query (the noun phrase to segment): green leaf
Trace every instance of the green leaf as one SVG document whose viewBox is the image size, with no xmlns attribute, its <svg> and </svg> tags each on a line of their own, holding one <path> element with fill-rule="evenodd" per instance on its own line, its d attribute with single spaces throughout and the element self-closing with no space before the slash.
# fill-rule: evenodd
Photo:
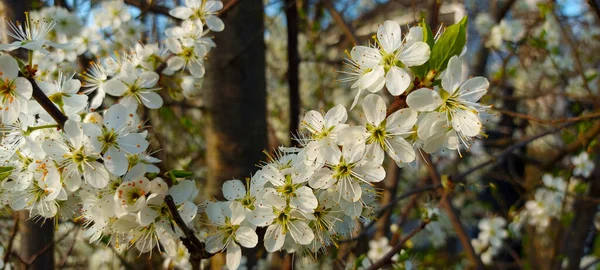
<svg viewBox="0 0 600 270">
<path fill-rule="evenodd" d="M 190 177 L 194 175 L 194 173 L 190 171 L 178 170 L 172 170 L 171 169 L 170 174 L 177 178 L 185 178 Z"/>
<path fill-rule="evenodd" d="M 424 19 L 419 23 L 420 28 L 421 26 L 423 30 L 423 42 L 427 43 L 432 50 L 433 48 L 435 43 L 434 36 L 431 29 L 427 24 Z"/>
<path fill-rule="evenodd" d="M 8 167 L 0 167 L 0 181 L 1 181 L 8 177 L 14 169 L 14 167 L 6 166 Z"/>
<path fill-rule="evenodd" d="M 456 24 L 449 26 L 439 38 L 432 50 L 429 62 L 429 68 L 437 71 L 438 74 L 445 70 L 448 62 L 452 56 L 460 55 L 466 43 L 466 31 L 468 19 L 466 15 L 461 21 Z"/>
</svg>

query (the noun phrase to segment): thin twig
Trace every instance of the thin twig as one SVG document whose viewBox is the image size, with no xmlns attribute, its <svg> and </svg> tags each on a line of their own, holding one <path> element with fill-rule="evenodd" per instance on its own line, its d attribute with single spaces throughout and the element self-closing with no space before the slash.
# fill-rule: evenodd
<svg viewBox="0 0 600 270">
<path fill-rule="evenodd" d="M 424 229 L 429 222 L 429 220 L 424 220 L 426 221 L 422 221 L 420 225 L 406 236 L 396 245 L 380 259 L 371 265 L 367 270 L 373 270 L 378 269 L 384 266 L 392 261 L 392 257 L 402 250 L 402 248 L 406 242 L 418 233 Z"/>
<path fill-rule="evenodd" d="M 342 16 L 335 8 L 335 7 L 330 0 L 323 0 L 324 3 L 331 16 L 336 23 L 341 29 L 350 42 L 354 45 L 358 44 L 358 40 L 351 26 L 346 22 Z"/>
<path fill-rule="evenodd" d="M 12 247 L 14 243 L 14 241 L 18 231 L 19 219 L 19 215 L 15 214 L 14 220 L 14 224 L 9 240 L 8 245 L 6 249 L 6 253 L 3 259 L 4 265 L 3 269 L 5 269 L 9 263 L 10 256 L 12 253 Z"/>
<path fill-rule="evenodd" d="M 75 230 L 76 229 L 72 229 L 70 230 L 64 234 L 58 239 L 45 246 L 41 249 L 31 256 L 27 262 L 27 266 L 32 264 L 42 255 L 51 249 L 57 244 L 63 241 L 69 234 Z"/>
<path fill-rule="evenodd" d="M 471 264 L 477 268 L 475 269 L 485 269 L 480 257 L 476 253 L 469 237 L 462 223 L 458 217 L 457 210 L 452 206 L 451 199 L 451 195 L 445 190 L 444 195 L 440 200 L 440 206 L 445 210 L 448 217 L 464 249 Z M 428 154 L 424 154 L 425 163 L 427 163 L 428 173 L 434 184 L 438 185 L 442 184 L 440 176 L 436 170 L 432 161 Z"/>
</svg>

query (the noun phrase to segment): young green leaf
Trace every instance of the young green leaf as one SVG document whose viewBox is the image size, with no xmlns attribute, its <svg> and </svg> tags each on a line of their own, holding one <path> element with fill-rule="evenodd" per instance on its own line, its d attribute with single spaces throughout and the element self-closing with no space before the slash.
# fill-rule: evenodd
<svg viewBox="0 0 600 270">
<path fill-rule="evenodd" d="M 429 62 L 429 68 L 438 72 L 438 74 L 446 68 L 448 62 L 452 56 L 459 55 L 462 51 L 466 43 L 466 31 L 468 19 L 467 19 L 466 15 L 461 21 L 454 25 L 450 25 L 440 37 L 433 48 L 432 47 L 431 56 Z"/>
</svg>

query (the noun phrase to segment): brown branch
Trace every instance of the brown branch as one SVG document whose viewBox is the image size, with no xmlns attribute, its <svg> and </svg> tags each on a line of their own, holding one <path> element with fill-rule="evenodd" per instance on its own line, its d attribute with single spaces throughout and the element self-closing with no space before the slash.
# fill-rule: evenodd
<svg viewBox="0 0 600 270">
<path fill-rule="evenodd" d="M 596 0 L 587 0 L 587 2 L 590 6 L 591 8 L 595 13 L 598 19 L 600 20 L 600 8 Z"/>
<path fill-rule="evenodd" d="M 226 16 L 226 14 L 241 0 L 231 0 L 227 2 L 222 9 L 218 12 L 217 16 L 222 17 L 222 18 Z"/>
<path fill-rule="evenodd" d="M 180 239 L 189 251 L 190 253 L 190 261 L 195 269 L 200 269 L 196 267 L 200 265 L 201 258 L 202 259 L 210 258 L 213 254 L 208 253 L 205 248 L 205 244 L 200 241 L 196 236 L 193 230 L 189 228 L 185 222 L 181 217 L 178 211 L 174 201 L 171 195 L 167 195 L 165 198 L 165 202 L 171 214 L 173 220 L 182 231 L 186 237 Z"/>
<path fill-rule="evenodd" d="M 398 202 L 415 194 L 436 189 L 439 186 L 435 185 L 426 185 L 428 186 L 417 187 L 398 196 L 394 199 L 388 204 L 378 210 L 378 216 L 382 214 L 389 209 L 395 207 Z M 369 228 L 376 224 L 376 221 L 372 221 L 364 227 L 361 233 L 357 236 L 352 238 L 339 241 L 339 243 L 343 243 L 355 241 L 359 239 L 367 234 Z"/>
<path fill-rule="evenodd" d="M 567 43 L 569 48 L 570 48 L 575 65 L 575 68 L 578 74 L 581 78 L 583 83 L 584 88 L 587 90 L 590 96 L 594 96 L 594 93 L 590 87 L 584 71 L 579 52 L 574 42 L 571 38 L 572 33 L 568 33 L 566 27 L 560 22 L 562 21 L 558 16 L 556 12 L 553 7 L 552 14 L 556 20 L 559 27 L 560 31 Z M 596 104 L 599 104 L 598 99 L 596 99 Z"/>
<path fill-rule="evenodd" d="M 138 8 L 141 10 L 142 14 L 147 12 L 148 11 L 158 14 L 166 16 L 177 21 L 180 21 L 180 19 L 172 16 L 172 15 L 168 14 L 171 9 L 171 8 L 164 6 L 159 5 L 157 4 L 152 0 L 148 1 L 144 0 L 124 0 L 124 3 Z"/>
<path fill-rule="evenodd" d="M 471 240 L 466 231 L 463 225 L 459 219 L 457 214 L 457 210 L 452 206 L 451 199 L 451 195 L 445 190 L 444 194 L 440 200 L 440 206 L 445 210 L 448 217 L 464 249 L 471 264 L 477 268 L 475 269 L 485 269 L 480 257 L 476 254 L 474 249 L 471 243 Z M 434 184 L 441 185 L 441 181 L 440 176 L 434 167 L 432 160 L 428 154 L 424 154 L 425 163 L 427 163 L 428 173 Z"/>
<path fill-rule="evenodd" d="M 324 3 L 331 16 L 336 23 L 341 29 L 349 40 L 350 40 L 353 45 L 354 45 L 358 44 L 358 40 L 352 28 L 344 19 L 340 13 L 336 10 L 334 6 L 330 0 L 323 0 Z"/>
<path fill-rule="evenodd" d="M 40 105 L 56 122 L 61 128 L 65 125 L 64 124 L 68 119 L 60 110 L 45 94 L 39 87 L 35 79 L 30 77 L 24 76 L 24 74 L 20 73 L 19 76 L 24 77 L 31 83 L 33 90 L 32 96 Z"/>
<path fill-rule="evenodd" d="M 26 261 L 28 266 L 32 264 L 41 256 L 50 250 L 57 244 L 63 241 L 69 234 L 75 230 L 76 229 L 72 229 L 70 230 L 64 234 L 58 239 L 45 246 L 34 254 Z"/>
<path fill-rule="evenodd" d="M 531 115 L 519 113 L 507 110 L 499 109 L 494 109 L 502 114 L 503 114 L 517 118 L 523 119 L 541 124 L 551 125 L 555 125 L 565 123 L 578 122 L 590 119 L 600 118 L 600 112 L 597 112 L 570 118 L 546 119 L 541 119 Z"/>
<path fill-rule="evenodd" d="M 9 240 L 8 245 L 5 251 L 6 253 L 3 259 L 4 265 L 3 269 L 5 269 L 9 262 L 10 255 L 12 254 L 12 247 L 14 243 L 14 241 L 18 231 L 19 219 L 19 215 L 15 213 L 14 218 L 14 223 L 12 231 Z"/>
<path fill-rule="evenodd" d="M 396 245 L 387 253 L 384 256 L 384 257 L 372 264 L 367 270 L 373 270 L 381 268 L 387 264 L 392 262 L 392 257 L 398 253 L 399 252 L 400 252 L 406 242 L 418 233 L 423 230 L 430 221 L 428 220 L 424 220 L 426 221 L 422 221 L 420 225 L 406 236 Z"/>
<path fill-rule="evenodd" d="M 64 269 L 64 267 L 66 263 L 69 256 L 73 250 L 76 243 L 78 239 L 79 231 L 80 227 L 76 225 L 76 229 L 75 234 L 73 238 L 73 240 L 64 256 L 64 257 L 61 263 L 60 262 L 60 267 L 57 268 L 61 269 Z"/>
</svg>

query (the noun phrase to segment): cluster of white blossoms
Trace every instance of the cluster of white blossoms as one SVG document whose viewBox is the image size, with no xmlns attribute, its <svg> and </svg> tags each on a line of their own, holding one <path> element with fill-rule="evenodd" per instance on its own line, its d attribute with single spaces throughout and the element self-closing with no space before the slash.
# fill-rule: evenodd
<svg viewBox="0 0 600 270">
<path fill-rule="evenodd" d="M 18 41 L 0 47 L 4 51 L 22 48 L 30 52 L 26 62 L 7 55 L 0 56 L 1 133 L 0 150 L 0 201 L 14 210 L 29 210 L 32 216 L 81 219 L 85 223 L 91 243 L 109 239 L 112 244 L 136 248 L 145 253 L 162 247 L 174 261 L 183 247 L 175 242 L 185 236 L 176 216 L 196 232 L 210 254 L 226 250 L 228 268 L 237 269 L 242 259 L 241 247 L 254 248 L 258 242 L 257 228 L 265 227 L 264 246 L 268 252 L 283 250 L 304 255 L 317 254 L 353 233 L 359 223 L 373 214 L 377 193 L 372 185 L 387 177 L 382 165 L 386 155 L 400 166 L 415 162 L 421 149 L 429 154 L 443 149 L 459 150 L 483 131 L 479 113 L 488 109 L 477 102 L 487 91 L 488 81 L 480 76 L 463 81 L 461 53 L 465 44 L 466 19 L 434 38 L 426 25 L 411 28 L 407 36 L 402 38 L 399 23 L 387 21 L 379 27 L 376 47 L 355 47 L 351 55 L 357 77 L 356 87 L 375 93 L 385 86 L 394 96 L 407 95 L 405 108 L 389 110 L 383 97 L 371 93 L 362 100 L 365 121 L 357 125 L 349 124 L 347 109 L 341 104 L 324 113 L 309 110 L 301 125 L 309 132 L 298 135 L 299 148 L 283 148 L 246 181 L 230 180 L 223 184 L 224 201 L 208 201 L 196 206 L 194 202 L 198 194 L 195 182 L 184 179 L 192 175 L 177 171 L 161 172 L 155 164 L 161 161 L 148 154 L 148 133 L 137 113 L 139 106 L 154 110 L 164 105 L 160 92 L 165 79 L 179 82 L 184 93 L 196 90 L 195 81 L 205 76 L 204 59 L 215 44 L 206 34 L 224 30 L 224 24 L 216 15 L 223 6 L 220 1 L 185 0 L 185 6 L 174 8 L 169 14 L 182 20 L 180 25 L 167 29 L 165 45 L 130 42 L 139 32 L 122 1 L 102 2 L 103 11 L 95 14 L 96 26 L 104 35 L 114 35 L 116 42 L 109 44 L 90 30 L 75 29 L 71 21 L 78 21 L 68 11 L 58 8 L 42 9 L 22 24 L 11 24 L 11 29 L 2 29 Z M 103 56 L 78 78 L 49 64 L 66 63 L 81 55 Z M 110 48 L 121 52 L 100 55 Z M 176 214 L 168 202 L 172 196 Z M 39 99 L 45 94 L 49 100 Z"/>
<path fill-rule="evenodd" d="M 372 136 L 366 140 L 369 145 L 376 141 L 397 163 L 414 161 L 414 155 L 412 148 L 421 148 L 427 153 L 433 153 L 443 149 L 460 150 L 461 146 L 469 147 L 473 138 L 482 133 L 482 122 L 480 114 L 490 108 L 477 102 L 487 93 L 489 82 L 485 77 L 476 77 L 464 80 L 462 56 L 465 52 L 464 43 L 456 49 L 459 55 L 452 55 L 444 60 L 439 60 L 438 48 L 446 45 L 448 38 L 439 34 L 435 38 L 431 36 L 431 31 L 423 26 L 413 26 L 403 39 L 399 23 L 387 21 L 378 28 L 374 47 L 356 46 L 351 50 L 349 62 L 352 70 L 346 73 L 351 75 L 348 80 L 355 81 L 352 87 L 359 89 L 352 107 L 357 104 L 362 90 L 376 93 L 385 86 L 391 95 L 396 96 L 407 95 L 406 102 L 409 108 L 401 111 L 403 125 L 400 130 L 388 131 L 387 129 L 396 127 L 387 123 L 387 119 L 376 117 L 367 110 L 385 110 L 385 103 L 369 96 L 365 100 L 368 104 L 365 113 L 368 121 L 367 130 Z M 419 77 L 418 72 L 425 66 L 425 72 Z M 382 157 L 376 153 L 382 151 L 376 150 L 375 157 Z M 444 65 L 445 71 L 437 68 Z M 369 149 L 377 149 L 373 144 Z M 392 121 L 397 118 L 390 115 Z M 412 146 L 408 148 L 407 141 Z"/>
<path fill-rule="evenodd" d="M 587 152 L 582 152 L 581 154 L 569 158 L 573 166 L 572 176 L 568 182 L 563 177 L 557 176 L 555 177 L 550 174 L 544 174 L 542 178 L 542 186 L 537 189 L 533 199 L 528 200 L 525 204 L 525 208 L 519 213 L 515 217 L 512 225 L 515 231 L 519 231 L 525 222 L 536 227 L 542 232 L 546 230 L 553 220 L 561 218 L 561 214 L 570 212 L 573 207 L 574 197 L 585 191 L 586 187 L 578 177 L 589 178 L 594 168 L 594 163 L 591 161 Z"/>
<path fill-rule="evenodd" d="M 476 253 L 480 254 L 482 262 L 487 265 L 491 263 L 493 257 L 499 254 L 499 252 L 502 248 L 504 239 L 508 238 L 508 232 L 505 228 L 507 223 L 505 219 L 501 217 L 484 218 L 480 221 L 478 227 L 480 231 L 477 238 L 471 240 L 471 243 L 475 249 Z"/>
</svg>

